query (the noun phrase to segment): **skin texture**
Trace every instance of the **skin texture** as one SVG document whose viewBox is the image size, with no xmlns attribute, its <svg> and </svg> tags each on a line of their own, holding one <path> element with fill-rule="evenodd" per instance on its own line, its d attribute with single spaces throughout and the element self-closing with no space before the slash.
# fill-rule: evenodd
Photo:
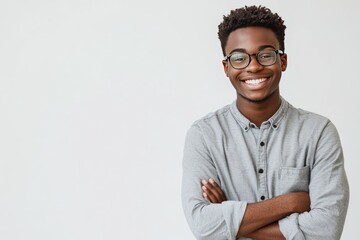
<svg viewBox="0 0 360 240">
<path fill-rule="evenodd" d="M 279 229 L 279 227 L 278 223 L 272 223 L 258 230 L 251 233 L 246 236 L 247 237 L 255 239 L 268 240 L 280 240 L 285 239 Z"/>
<path fill-rule="evenodd" d="M 227 76 L 235 89 L 237 93 L 237 106 L 240 112 L 256 125 L 260 126 L 262 122 L 270 118 L 280 106 L 280 100 L 279 83 L 281 78 L 282 72 L 286 70 L 287 64 L 287 54 L 279 55 L 278 53 L 277 58 L 277 62 L 271 66 L 261 66 L 253 55 L 250 64 L 246 68 L 239 70 L 232 68 L 228 61 L 222 61 L 223 65 L 226 76 Z M 227 44 L 225 48 L 225 52 L 227 55 L 235 51 L 243 51 L 251 54 L 256 53 L 266 46 L 275 50 L 280 48 L 280 45 L 274 33 L 269 29 L 261 27 L 248 27 L 244 28 L 240 28 L 230 33 Z M 245 80 L 263 78 L 267 78 L 267 80 L 255 88 L 245 83 Z"/>
<path fill-rule="evenodd" d="M 243 236 L 262 240 L 271 239 L 285 239 L 280 230 L 277 221 L 293 213 L 301 213 L 306 211 L 310 211 L 310 200 L 308 192 L 293 192 L 260 202 L 256 203 L 249 203 L 248 205 L 237 235 L 238 238 Z M 214 204 L 218 204 L 227 200 L 223 192 L 219 186 L 213 179 L 209 179 L 209 181 L 203 180 L 202 185 L 203 194 L 204 198 Z"/>
<path fill-rule="evenodd" d="M 233 68 L 228 61 L 223 61 L 224 72 L 229 79 L 237 93 L 237 107 L 242 114 L 259 127 L 265 121 L 275 114 L 281 103 L 279 87 L 282 72 L 286 70 L 287 64 L 287 54 L 279 55 L 278 53 L 276 63 L 271 66 L 263 66 L 258 63 L 255 56 L 252 56 L 250 64 L 246 68 L 239 70 Z M 238 231 L 237 237 L 244 236 L 259 239 L 285 239 L 280 230 L 277 221 L 293 213 L 301 213 L 310 210 L 310 201 L 309 194 L 305 192 L 287 193 L 286 194 L 270 199 L 256 203 L 249 203 Z M 237 29 L 230 33 L 225 49 L 226 56 L 235 51 L 242 51 L 251 54 L 256 53 L 265 48 L 269 48 L 275 50 L 280 49 L 280 45 L 273 31 L 269 29 L 261 27 L 247 27 Z M 202 187 L 204 198 L 214 204 L 226 201 L 226 197 L 220 187 L 212 180 L 202 180 Z M 266 77 L 265 81 L 255 86 L 244 82 L 250 79 L 261 79 Z"/>
</svg>

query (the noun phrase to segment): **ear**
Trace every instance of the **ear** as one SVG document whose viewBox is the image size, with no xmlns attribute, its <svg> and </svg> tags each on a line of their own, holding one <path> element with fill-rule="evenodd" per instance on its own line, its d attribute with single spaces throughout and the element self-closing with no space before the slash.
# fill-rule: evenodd
<svg viewBox="0 0 360 240">
<path fill-rule="evenodd" d="M 284 72 L 286 70 L 287 66 L 287 54 L 284 54 L 280 56 L 281 66 L 281 70 Z"/>
<path fill-rule="evenodd" d="M 225 73 L 228 78 L 229 76 L 228 72 L 229 70 L 228 61 L 223 60 L 222 62 L 224 70 Z"/>
</svg>

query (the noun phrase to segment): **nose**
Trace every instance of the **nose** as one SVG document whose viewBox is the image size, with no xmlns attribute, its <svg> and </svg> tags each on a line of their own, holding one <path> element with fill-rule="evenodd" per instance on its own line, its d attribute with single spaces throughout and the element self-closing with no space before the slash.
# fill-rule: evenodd
<svg viewBox="0 0 360 240">
<path fill-rule="evenodd" d="M 251 55 L 250 62 L 248 66 L 246 68 L 247 71 L 250 72 L 257 72 L 263 69 L 263 67 L 257 60 L 256 55 Z"/>
</svg>

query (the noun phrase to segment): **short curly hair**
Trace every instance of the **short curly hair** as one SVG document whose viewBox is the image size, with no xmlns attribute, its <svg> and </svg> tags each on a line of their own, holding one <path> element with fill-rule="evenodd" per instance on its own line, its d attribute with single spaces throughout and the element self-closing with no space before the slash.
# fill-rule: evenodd
<svg viewBox="0 0 360 240">
<path fill-rule="evenodd" d="M 223 21 L 219 24 L 218 29 L 218 36 L 220 40 L 221 44 L 222 51 L 225 57 L 225 49 L 227 42 L 230 33 L 239 28 L 255 26 L 263 27 L 271 29 L 275 34 L 279 42 L 281 51 L 285 50 L 284 42 L 286 25 L 285 27 L 284 22 L 281 17 L 277 14 L 271 12 L 271 10 L 263 6 L 244 6 L 246 7 L 236 9 L 231 11 L 229 15 L 223 17 Z"/>
</svg>

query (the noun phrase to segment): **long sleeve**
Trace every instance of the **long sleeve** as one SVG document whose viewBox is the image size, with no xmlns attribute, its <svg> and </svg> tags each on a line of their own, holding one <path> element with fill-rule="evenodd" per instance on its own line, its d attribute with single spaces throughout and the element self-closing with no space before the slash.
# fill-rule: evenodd
<svg viewBox="0 0 360 240">
<path fill-rule="evenodd" d="M 226 239 L 235 240 L 240 225 L 247 205 L 245 201 L 226 201 L 221 204 L 211 204 L 204 199 L 202 195 L 201 180 L 212 178 L 219 182 L 217 171 L 209 150 L 206 145 L 201 129 L 198 125 L 194 124 L 187 133 L 184 150 L 183 165 L 182 192 L 182 202 L 185 215 L 190 228 L 197 239 L 216 240 L 224 240 Z"/>
<path fill-rule="evenodd" d="M 309 190 L 311 202 L 311 211 L 300 214 L 293 214 L 279 221 L 280 230 L 287 239 L 301 240 L 304 239 L 319 239 L 336 240 L 340 239 L 344 224 L 349 200 L 349 188 L 346 175 L 344 168 L 344 161 L 342 149 L 339 137 L 334 125 L 330 121 L 323 130 L 317 143 L 315 154 L 310 176 Z"/>
</svg>

